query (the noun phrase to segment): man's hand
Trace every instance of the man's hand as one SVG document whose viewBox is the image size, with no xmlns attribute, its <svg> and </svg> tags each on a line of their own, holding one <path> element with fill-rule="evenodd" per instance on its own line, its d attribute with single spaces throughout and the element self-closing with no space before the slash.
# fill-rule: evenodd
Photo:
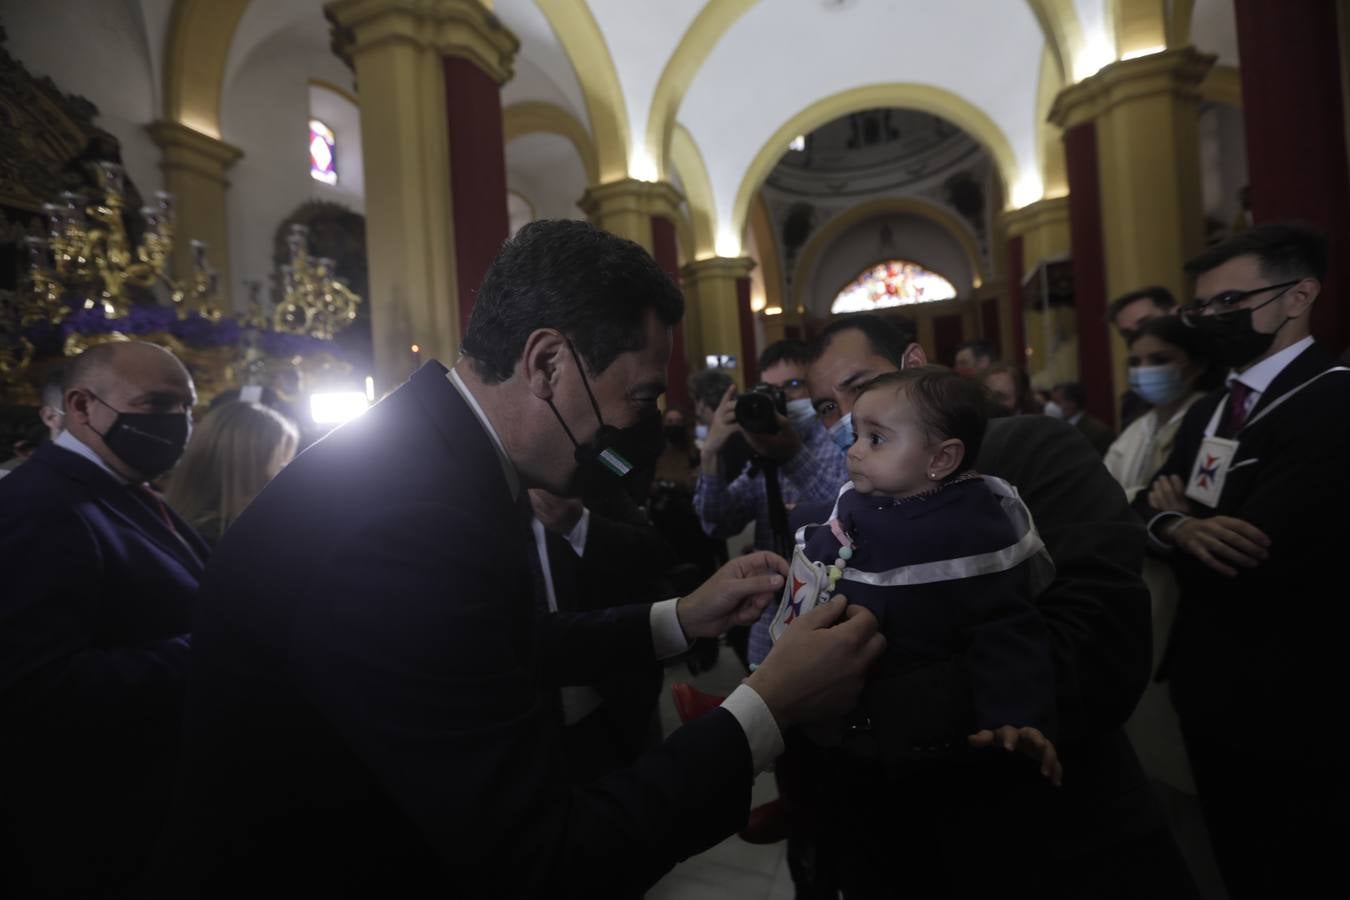
<svg viewBox="0 0 1350 900">
<path fill-rule="evenodd" d="M 584 504 L 580 498 L 565 498 L 541 489 L 529 489 L 529 496 L 535 515 L 548 530 L 564 537 L 568 536 L 576 526 L 584 511 Z"/>
<path fill-rule="evenodd" d="M 869 668 L 884 652 L 886 640 L 878 631 L 878 623 L 871 612 L 860 606 L 848 606 L 844 596 L 836 596 L 828 602 L 797 618 L 776 643 L 766 659 L 745 682 L 763 698 L 781 728 L 824 720 L 844 714 L 855 706 Z"/>
<path fill-rule="evenodd" d="M 735 625 L 747 625 L 757 620 L 767 604 L 777 600 L 789 570 L 787 562 L 773 552 L 762 551 L 735 558 L 723 566 L 695 591 L 679 600 L 676 607 L 677 617 L 687 638 L 716 637 Z"/>
<path fill-rule="evenodd" d="M 1185 495 L 1185 483 L 1179 476 L 1171 475 L 1157 478 L 1149 492 L 1148 499 L 1149 505 L 1159 512 L 1177 512 L 1189 515 L 1193 513 L 1193 506 Z"/>
<path fill-rule="evenodd" d="M 1236 566 L 1247 569 L 1254 568 L 1267 559 L 1270 540 L 1259 528 L 1243 520 L 1225 516 L 1215 516 L 1208 518 L 1186 518 L 1174 525 L 1169 524 L 1162 536 L 1216 572 L 1227 577 L 1235 577 L 1238 573 Z"/>
<path fill-rule="evenodd" d="M 737 391 L 734 383 L 727 390 L 713 414 L 703 449 L 704 471 L 708 471 L 710 463 L 715 473 L 717 464 L 717 455 L 731 435 L 742 431 L 735 419 L 735 406 Z"/>
<path fill-rule="evenodd" d="M 1062 786 L 1063 770 L 1053 744 L 1037 728 L 1006 725 L 994 730 L 982 730 L 968 737 L 969 746 L 978 749 L 1001 745 L 1006 752 L 1017 750 L 1041 763 L 1041 774 L 1047 778 L 1057 787 Z"/>
<path fill-rule="evenodd" d="M 775 414 L 780 429 L 774 435 L 758 434 L 742 429 L 742 433 L 749 445 L 757 454 L 780 463 L 784 463 L 792 459 L 801 448 L 802 442 L 799 434 L 786 417 L 780 414 Z"/>
</svg>

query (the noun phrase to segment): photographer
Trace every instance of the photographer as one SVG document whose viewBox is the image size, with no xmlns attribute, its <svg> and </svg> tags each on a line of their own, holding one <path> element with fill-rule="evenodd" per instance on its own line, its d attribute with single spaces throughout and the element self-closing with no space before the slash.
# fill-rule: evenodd
<svg viewBox="0 0 1350 900">
<path fill-rule="evenodd" d="M 798 341 L 779 341 L 767 348 L 758 362 L 764 383 L 738 399 L 734 386 L 728 387 L 712 416 L 702 458 L 702 469 L 694 497 L 694 507 L 707 535 L 725 539 L 738 533 L 749 521 L 755 521 L 754 546 L 758 549 L 774 549 L 790 535 L 779 535 L 776 543 L 771 517 L 769 478 L 776 477 L 784 506 L 790 508 L 798 503 L 831 501 L 847 478 L 844 456 L 814 413 L 805 380 L 809 350 Z M 720 458 L 723 445 L 737 437 L 743 438 L 756 456 L 741 472 L 727 472 Z"/>
</svg>

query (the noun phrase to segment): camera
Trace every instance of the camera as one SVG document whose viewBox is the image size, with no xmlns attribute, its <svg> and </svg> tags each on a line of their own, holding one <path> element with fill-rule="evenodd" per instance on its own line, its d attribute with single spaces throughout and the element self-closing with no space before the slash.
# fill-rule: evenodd
<svg viewBox="0 0 1350 900">
<path fill-rule="evenodd" d="M 781 387 L 761 382 L 737 398 L 735 406 L 735 419 L 745 430 L 755 434 L 776 434 L 779 430 L 778 415 L 787 416 L 787 398 Z"/>
</svg>

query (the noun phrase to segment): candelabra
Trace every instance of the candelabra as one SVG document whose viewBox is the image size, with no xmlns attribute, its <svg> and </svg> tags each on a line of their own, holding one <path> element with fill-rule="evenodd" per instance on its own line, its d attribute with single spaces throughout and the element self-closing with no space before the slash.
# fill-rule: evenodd
<svg viewBox="0 0 1350 900">
<path fill-rule="evenodd" d="M 307 335 L 321 340 L 332 341 L 335 335 L 354 320 L 361 300 L 343 281 L 335 277 L 335 263 L 332 259 L 310 257 L 308 251 L 308 227 L 294 223 L 287 239 L 291 257 L 290 263 L 281 267 L 282 298 L 273 314 L 273 327 L 276 331 Z"/>
<path fill-rule="evenodd" d="M 100 309 L 107 319 L 125 318 L 130 300 L 129 289 L 165 284 L 181 318 L 192 311 L 216 321 L 220 316 L 216 274 L 207 262 L 204 243 L 193 241 L 194 274 L 184 284 L 175 284 L 166 274 L 174 239 L 174 210 L 171 195 L 158 191 L 155 206 L 141 208 L 146 229 L 139 244 L 132 248 L 123 222 L 124 182 L 121 166 L 103 161 L 97 165 L 102 196 L 89 205 L 79 193 L 63 192 L 59 202 L 43 204 L 48 224 L 47 238 L 27 238 L 29 261 L 28 288 L 22 299 L 25 324 L 60 324 L 72 310 L 71 299 L 87 310 Z"/>
</svg>

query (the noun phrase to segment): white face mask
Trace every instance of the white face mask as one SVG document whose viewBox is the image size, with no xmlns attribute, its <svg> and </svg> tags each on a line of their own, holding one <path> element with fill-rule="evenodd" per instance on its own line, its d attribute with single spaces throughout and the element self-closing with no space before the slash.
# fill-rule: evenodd
<svg viewBox="0 0 1350 900">
<path fill-rule="evenodd" d="M 1058 419 L 1062 419 L 1066 416 L 1061 406 L 1052 400 L 1047 402 L 1043 410 L 1044 414 Z"/>
<path fill-rule="evenodd" d="M 807 424 L 817 416 L 810 398 L 801 398 L 789 401 L 786 406 L 786 414 L 791 423 L 799 428 Z"/>
<path fill-rule="evenodd" d="M 843 451 L 847 451 L 852 444 L 854 439 L 851 416 L 851 411 L 829 428 L 829 433 L 835 444 Z"/>
<path fill-rule="evenodd" d="M 706 440 L 709 430 L 709 426 L 700 423 L 695 425 L 695 434 L 696 440 L 701 441 Z"/>
</svg>

